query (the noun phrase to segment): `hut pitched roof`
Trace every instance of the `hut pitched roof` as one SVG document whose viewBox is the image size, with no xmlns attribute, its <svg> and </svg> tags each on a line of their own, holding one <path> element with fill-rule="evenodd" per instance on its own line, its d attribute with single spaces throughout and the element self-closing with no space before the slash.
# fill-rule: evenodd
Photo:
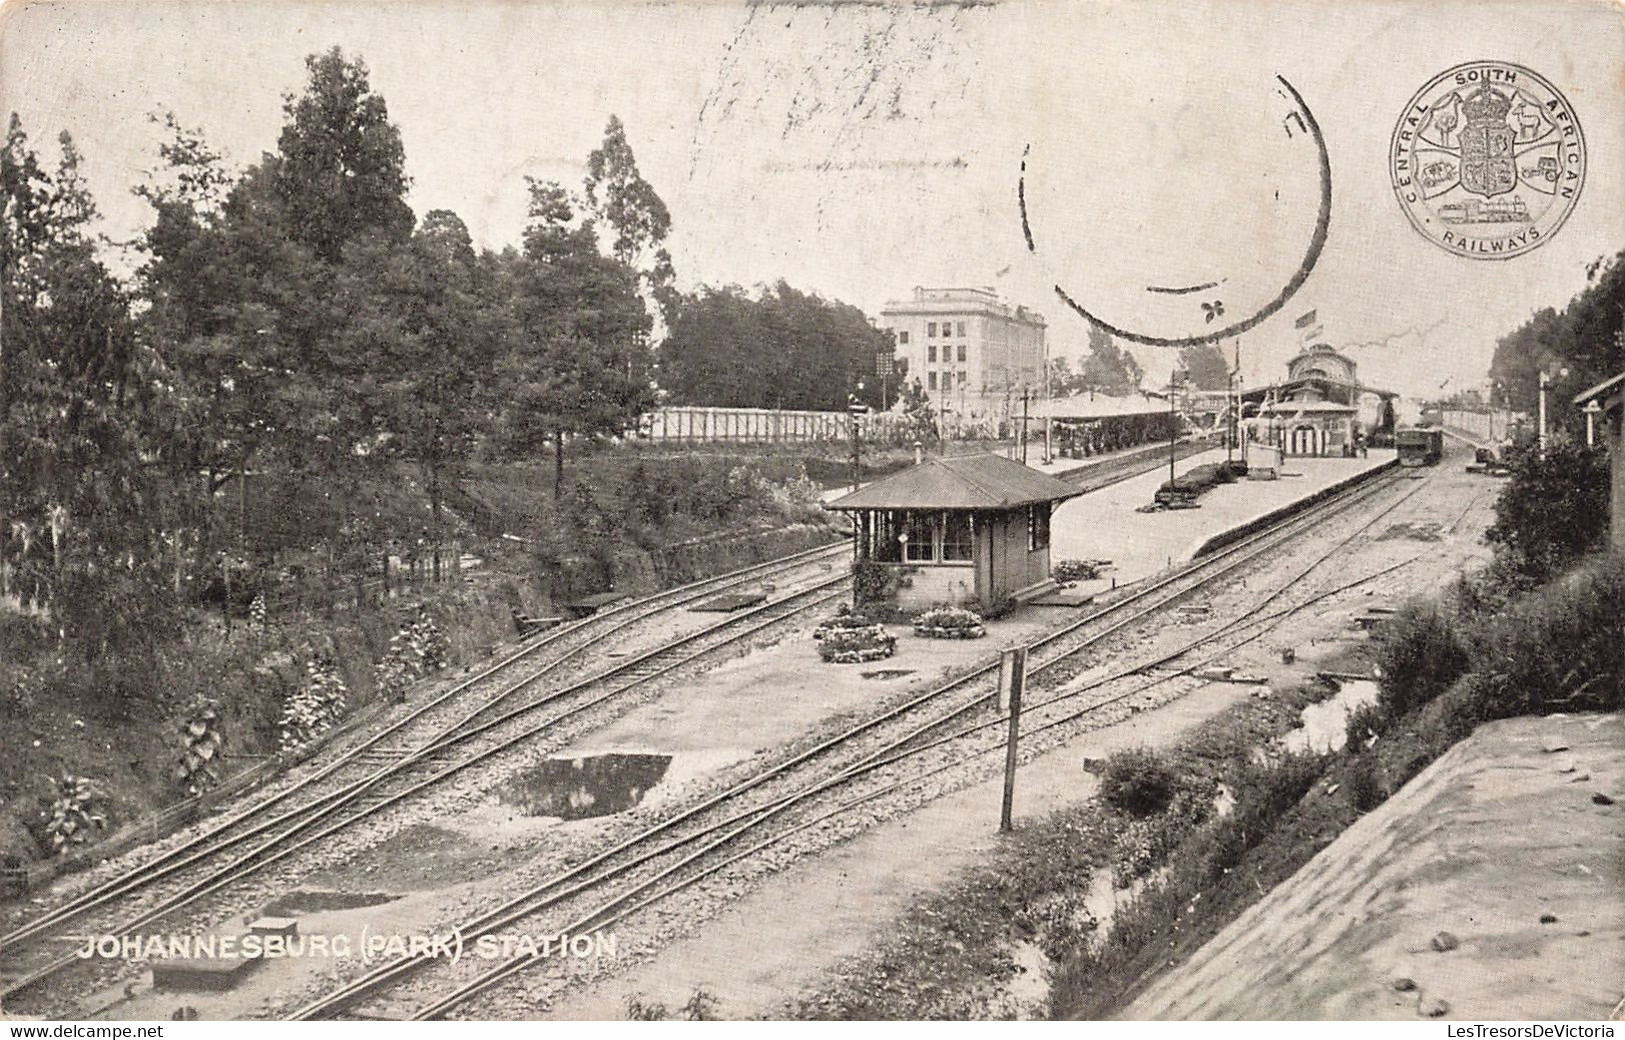
<svg viewBox="0 0 1625 1040">
<path fill-rule="evenodd" d="M 1083 489 L 1031 469 L 1022 463 L 998 455 L 986 454 L 949 458 L 935 458 L 883 478 L 826 505 L 826 509 L 842 511 L 877 509 L 1009 509 L 1036 503 L 1062 500 L 1081 494 Z"/>
</svg>

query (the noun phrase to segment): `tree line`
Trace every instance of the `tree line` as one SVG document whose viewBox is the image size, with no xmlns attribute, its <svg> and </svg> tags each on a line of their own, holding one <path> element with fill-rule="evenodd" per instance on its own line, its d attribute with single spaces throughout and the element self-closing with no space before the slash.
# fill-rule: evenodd
<svg viewBox="0 0 1625 1040">
<path fill-rule="evenodd" d="M 412 213 L 401 137 L 362 62 L 335 49 L 308 58 L 304 92 L 286 97 L 278 146 L 242 171 L 231 170 L 200 134 L 166 114 L 159 169 L 134 189 L 153 209 L 133 278 L 114 277 L 93 230 L 98 212 L 80 174 L 81 156 L 65 132 L 55 168 L 47 168 L 13 113 L 0 162 L 5 211 L 0 241 L 1 351 L 0 573 L 13 611 L 95 644 L 154 638 L 193 599 L 220 555 L 241 550 L 215 501 L 246 474 L 276 474 L 285 492 L 344 496 L 404 463 L 418 467 L 438 527 L 446 484 L 471 457 L 526 458 L 551 451 L 557 492 L 569 444 L 628 431 L 655 401 L 650 330 L 675 306 L 667 208 L 640 174 L 620 121 L 612 116 L 579 194 L 553 182 L 529 180 L 527 223 L 519 245 L 478 252 L 463 221 L 450 210 Z M 371 536 L 359 501 L 341 539 L 349 544 Z"/>
<path fill-rule="evenodd" d="M 1549 306 L 1536 312 L 1523 324 L 1497 342 L 1489 375 L 1497 387 L 1490 404 L 1508 406 L 1531 415 L 1536 414 L 1541 373 L 1548 375 L 1548 420 L 1552 427 L 1583 439 L 1584 416 L 1568 402 L 1583 390 L 1625 370 L 1625 249 L 1613 256 L 1597 258 L 1587 269 L 1587 285 L 1560 310 Z"/>
<path fill-rule="evenodd" d="M 864 401 L 880 407 L 891 338 L 854 308 L 779 283 L 751 297 L 736 286 L 679 293 L 668 248 L 671 213 L 640 171 L 622 123 L 612 115 L 579 189 L 527 177 L 527 219 L 518 244 L 477 250 L 464 221 L 452 210 L 412 211 L 402 138 L 363 61 L 336 48 L 307 58 L 303 91 L 285 96 L 277 147 L 239 170 L 171 112 L 154 116 L 162 131 L 158 168 L 132 189 L 151 207 L 150 225 L 134 244 L 134 275 L 113 273 L 76 146 L 63 132 L 54 168 L 40 157 L 14 112 L 0 157 L 0 337 L 0 588 L 10 616 L 98 645 L 155 639 L 250 549 L 221 500 L 249 480 L 272 487 L 292 541 L 356 569 L 392 537 L 364 497 L 404 466 L 416 467 L 429 504 L 431 540 L 439 537 L 447 492 L 470 461 L 553 459 L 553 496 L 561 495 L 570 451 L 630 432 L 657 402 L 840 409 L 862 379 Z M 343 519 L 333 531 L 301 528 L 310 496 L 329 502 Z"/>
</svg>

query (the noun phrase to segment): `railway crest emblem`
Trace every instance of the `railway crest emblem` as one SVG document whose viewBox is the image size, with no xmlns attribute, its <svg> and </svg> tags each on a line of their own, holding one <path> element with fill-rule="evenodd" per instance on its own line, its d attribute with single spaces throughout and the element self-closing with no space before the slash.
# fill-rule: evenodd
<svg viewBox="0 0 1625 1040">
<path fill-rule="evenodd" d="M 1575 206 L 1584 181 L 1587 149 L 1577 116 L 1565 97 L 1551 83 L 1523 66 L 1502 62 L 1473 62 L 1439 73 L 1411 98 L 1393 132 L 1389 158 L 1391 183 L 1402 208 L 1416 232 L 1457 255 L 1474 259 L 1510 259 L 1536 247 L 1556 232 Z"/>
<path fill-rule="evenodd" d="M 1514 133 L 1506 120 L 1512 105 L 1509 97 L 1485 85 L 1460 105 L 1467 120 L 1460 137 L 1460 170 L 1462 186 L 1471 192 L 1489 197 L 1511 191 L 1518 181 L 1513 154 Z"/>
</svg>

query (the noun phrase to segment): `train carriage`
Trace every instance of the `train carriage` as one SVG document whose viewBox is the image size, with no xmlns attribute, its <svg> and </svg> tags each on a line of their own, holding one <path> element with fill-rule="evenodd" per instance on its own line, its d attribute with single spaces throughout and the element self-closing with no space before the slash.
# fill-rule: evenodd
<svg viewBox="0 0 1625 1040">
<path fill-rule="evenodd" d="M 1403 467 L 1437 466 L 1443 456 L 1443 431 L 1436 428 L 1409 428 L 1399 430 L 1394 434 L 1399 464 Z"/>
</svg>

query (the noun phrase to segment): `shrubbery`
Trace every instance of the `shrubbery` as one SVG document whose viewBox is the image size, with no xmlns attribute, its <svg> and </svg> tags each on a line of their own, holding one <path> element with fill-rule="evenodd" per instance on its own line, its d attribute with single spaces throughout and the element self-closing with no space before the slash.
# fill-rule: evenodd
<svg viewBox="0 0 1625 1040">
<path fill-rule="evenodd" d="M 332 659 L 324 655 L 315 655 L 307 663 L 306 679 L 288 695 L 282 716 L 278 721 L 280 750 L 292 751 L 309 743 L 341 719 L 345 710 L 347 689 Z"/>
<path fill-rule="evenodd" d="M 1607 533 L 1609 472 L 1605 453 L 1565 442 L 1549 446 L 1543 459 L 1535 450 L 1516 453 L 1510 460 L 1511 478 L 1503 487 L 1495 506 L 1496 521 L 1486 533 L 1486 539 L 1497 547 L 1497 568 L 1509 581 L 1527 586 L 1543 581 L 1601 545 Z"/>
<path fill-rule="evenodd" d="M 1179 779 L 1173 769 L 1162 757 L 1147 749 L 1130 749 L 1113 754 L 1105 762 L 1101 791 L 1103 797 L 1112 808 L 1135 817 L 1144 818 L 1161 812 L 1169 806 L 1179 788 Z"/>
<path fill-rule="evenodd" d="M 56 783 L 56 793 L 48 808 L 41 812 L 42 821 L 39 831 L 41 844 L 53 855 L 65 855 L 91 840 L 92 836 L 106 827 L 107 821 L 101 807 L 102 797 L 94 782 L 87 777 L 64 774 Z"/>
<path fill-rule="evenodd" d="M 449 639 L 421 605 L 412 621 L 391 638 L 389 651 L 375 667 L 375 677 L 379 694 L 390 699 L 403 699 L 410 684 L 420 678 L 445 667 L 449 662 Z"/>
<path fill-rule="evenodd" d="M 1401 609 L 1380 632 L 1375 655 L 1379 671 L 1379 702 L 1390 717 L 1398 717 L 1431 700 L 1451 685 L 1469 666 L 1468 650 L 1458 635 L 1455 619 L 1443 609 L 1430 603 L 1411 603 Z"/>
</svg>

